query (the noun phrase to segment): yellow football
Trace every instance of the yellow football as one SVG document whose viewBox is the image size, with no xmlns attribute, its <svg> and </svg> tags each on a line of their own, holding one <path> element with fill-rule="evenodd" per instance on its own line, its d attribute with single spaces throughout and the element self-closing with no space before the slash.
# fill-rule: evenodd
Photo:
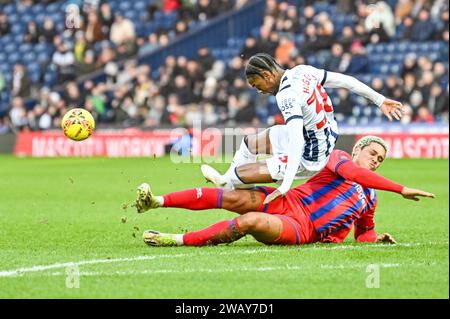
<svg viewBox="0 0 450 319">
<path fill-rule="evenodd" d="M 91 136 L 95 128 L 95 121 L 91 113 L 84 109 L 80 108 L 75 108 L 68 111 L 63 117 L 61 122 L 61 126 L 66 137 L 76 141 L 81 141 L 86 139 Z"/>
</svg>

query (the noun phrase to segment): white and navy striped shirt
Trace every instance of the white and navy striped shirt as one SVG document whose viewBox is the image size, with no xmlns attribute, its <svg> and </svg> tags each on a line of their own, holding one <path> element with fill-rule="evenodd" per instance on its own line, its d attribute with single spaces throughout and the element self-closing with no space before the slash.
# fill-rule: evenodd
<svg viewBox="0 0 450 319">
<path fill-rule="evenodd" d="M 278 106 L 284 118 L 286 124 L 291 120 L 297 118 L 302 118 L 304 123 L 303 132 L 305 142 L 301 161 L 307 169 L 321 166 L 327 161 L 330 154 L 334 148 L 338 135 L 338 130 L 337 123 L 334 117 L 332 103 L 323 86 L 326 81 L 327 75 L 327 71 L 307 65 L 299 65 L 291 69 L 286 70 L 282 77 L 276 98 Z"/>
</svg>

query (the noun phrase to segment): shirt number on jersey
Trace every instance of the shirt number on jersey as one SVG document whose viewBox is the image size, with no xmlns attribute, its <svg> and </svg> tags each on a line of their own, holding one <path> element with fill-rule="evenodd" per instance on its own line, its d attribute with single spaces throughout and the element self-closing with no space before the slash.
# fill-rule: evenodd
<svg viewBox="0 0 450 319">
<path fill-rule="evenodd" d="M 315 108 L 316 114 L 319 114 L 322 110 L 324 113 L 327 112 L 333 112 L 333 108 L 331 104 L 328 104 L 328 96 L 326 92 L 320 84 L 318 84 L 313 92 L 313 93 L 309 99 L 308 98 L 307 103 L 310 107 L 311 106 L 315 103 Z M 316 124 L 316 129 L 320 129 L 326 124 L 327 120 L 325 114 L 323 118 L 320 122 Z M 317 96 L 316 92 L 318 92 L 321 100 L 320 102 Z"/>
</svg>

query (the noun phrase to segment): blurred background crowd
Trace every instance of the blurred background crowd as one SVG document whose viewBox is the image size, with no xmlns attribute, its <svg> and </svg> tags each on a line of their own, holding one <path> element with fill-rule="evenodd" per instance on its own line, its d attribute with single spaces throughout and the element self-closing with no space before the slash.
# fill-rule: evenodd
<svg viewBox="0 0 450 319">
<path fill-rule="evenodd" d="M 284 68 L 291 68 L 299 64 L 309 64 L 332 71 L 353 75 L 386 96 L 401 101 L 407 110 L 401 123 L 422 122 L 448 122 L 449 93 L 448 76 L 448 1 L 401 0 L 393 1 L 348 0 L 322 1 L 285 1 L 267 0 L 263 22 L 246 38 L 224 39 L 226 47 L 220 49 L 200 48 L 195 57 L 167 56 L 164 63 L 156 69 L 138 62 L 137 56 L 149 54 L 207 25 L 213 20 L 242 8 L 253 1 L 203 0 L 126 1 L 104 0 L 64 1 L 8 1 L 0 0 L 0 133 L 22 130 L 45 130 L 59 127 L 61 117 L 70 108 L 83 107 L 92 112 L 100 127 L 130 127 L 189 126 L 195 120 L 201 120 L 204 125 L 270 125 L 283 122 L 273 97 L 260 95 L 247 85 L 244 74 L 245 61 L 254 53 L 263 52 L 273 55 Z M 384 121 L 380 111 L 367 101 L 341 89 L 330 91 L 337 119 L 350 125 L 362 125 Z M 105 74 L 100 81 L 90 79 L 92 72 Z"/>
</svg>

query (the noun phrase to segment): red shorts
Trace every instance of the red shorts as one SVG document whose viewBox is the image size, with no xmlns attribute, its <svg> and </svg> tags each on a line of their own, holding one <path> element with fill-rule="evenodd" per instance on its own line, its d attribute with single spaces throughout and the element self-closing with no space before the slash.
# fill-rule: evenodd
<svg viewBox="0 0 450 319">
<path fill-rule="evenodd" d="M 319 241 L 319 237 L 317 234 L 313 224 L 308 215 L 303 209 L 298 198 L 297 199 L 293 193 L 287 193 L 286 195 L 275 200 L 261 207 L 259 211 L 273 215 L 278 217 L 282 220 L 283 226 L 282 232 L 275 242 L 277 244 L 292 245 L 296 245 L 312 243 Z M 276 188 L 263 186 L 257 186 L 264 200 L 267 195 L 276 190 Z"/>
</svg>

